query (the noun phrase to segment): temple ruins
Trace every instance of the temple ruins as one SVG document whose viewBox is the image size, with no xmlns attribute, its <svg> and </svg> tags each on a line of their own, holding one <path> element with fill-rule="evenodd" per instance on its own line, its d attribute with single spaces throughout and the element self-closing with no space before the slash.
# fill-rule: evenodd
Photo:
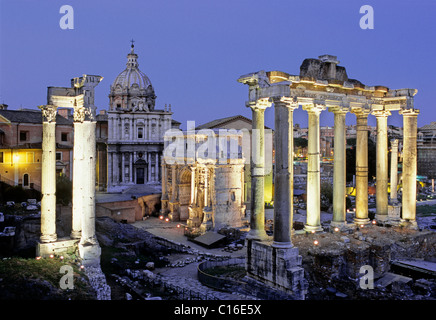
<svg viewBox="0 0 436 320">
<path fill-rule="evenodd" d="M 43 122 L 43 140 L 41 219 L 41 233 L 40 242 L 37 247 L 37 256 L 46 257 L 66 251 L 74 251 L 78 249 L 83 265 L 99 265 L 101 250 L 96 237 L 95 228 L 95 211 L 96 139 L 95 134 L 96 130 L 94 96 L 94 89 L 103 78 L 95 75 L 82 75 L 84 76 L 71 79 L 71 88 L 55 87 L 48 87 L 48 104 L 38 107 L 42 110 Z M 56 146 L 55 139 L 56 113 L 58 107 L 73 108 L 74 126 L 73 192 L 72 223 L 72 230 L 69 238 L 58 239 L 56 232 Z"/>
<path fill-rule="evenodd" d="M 377 176 L 376 219 L 378 224 L 396 223 L 406 228 L 416 229 L 417 117 L 420 111 L 414 108 L 414 97 L 417 89 L 390 89 L 384 86 L 367 86 L 357 80 L 348 78 L 345 68 L 340 66 L 336 56 L 324 55 L 316 59 L 305 59 L 301 65 L 299 76 L 280 71 L 261 71 L 244 75 L 239 78 L 238 82 L 248 85 L 248 100 L 245 105 L 251 109 L 253 117 L 253 130 L 264 131 L 264 111 L 274 104 L 275 126 L 275 157 L 274 230 L 272 238 L 266 235 L 264 227 L 265 220 L 263 190 L 263 151 L 265 147 L 261 133 L 257 142 L 257 151 L 250 154 L 255 166 L 252 166 L 251 229 L 247 237 L 247 249 L 246 268 L 249 276 L 273 287 L 289 292 L 297 298 L 304 299 L 306 286 L 298 248 L 293 245 L 291 239 L 293 220 L 293 111 L 301 106 L 308 114 L 307 216 L 304 231 L 309 234 L 323 231 L 320 221 L 320 148 L 319 125 L 320 114 L 327 110 L 334 113 L 334 145 L 333 216 L 330 229 L 342 230 L 371 223 L 368 217 L 368 145 L 367 122 L 369 114 L 375 116 L 377 121 Z M 404 128 L 403 143 L 403 160 L 401 217 L 398 203 L 396 199 L 396 178 L 391 180 L 391 203 L 388 202 L 388 153 L 387 120 L 393 111 L 398 111 L 403 117 Z M 349 112 L 356 116 L 357 130 L 356 163 L 356 209 L 354 221 L 352 225 L 346 223 L 346 174 L 345 114 Z"/>
</svg>

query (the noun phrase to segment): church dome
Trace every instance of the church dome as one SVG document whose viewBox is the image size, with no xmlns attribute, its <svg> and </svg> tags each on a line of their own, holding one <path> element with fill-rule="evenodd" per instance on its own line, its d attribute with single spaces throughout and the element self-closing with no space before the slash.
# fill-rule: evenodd
<svg viewBox="0 0 436 320">
<path fill-rule="evenodd" d="M 143 72 L 139 70 L 138 65 L 137 58 L 138 60 L 138 55 L 134 53 L 134 47 L 132 43 L 131 52 L 127 56 L 127 60 L 126 69 L 119 74 L 114 81 L 112 85 L 113 88 L 128 89 L 132 88 L 139 89 L 147 89 L 152 90 L 152 85 L 150 80 Z"/>
</svg>

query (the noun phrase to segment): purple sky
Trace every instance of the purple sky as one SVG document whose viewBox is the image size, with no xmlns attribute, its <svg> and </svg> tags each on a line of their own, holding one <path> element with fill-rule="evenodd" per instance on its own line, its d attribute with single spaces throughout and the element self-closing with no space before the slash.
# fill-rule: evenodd
<svg viewBox="0 0 436 320">
<path fill-rule="evenodd" d="M 245 107 L 249 89 L 236 81 L 240 75 L 261 70 L 279 70 L 298 75 L 300 65 L 305 58 L 315 58 L 323 54 L 336 55 L 350 78 L 355 78 L 368 85 L 384 85 L 390 88 L 416 88 L 415 107 L 421 110 L 417 125 L 421 126 L 436 120 L 435 102 L 436 72 L 436 0 L 392 1 L 346 0 L 342 1 L 240 0 L 151 0 L 144 1 L 58 0 L 0 0 L 0 102 L 8 104 L 10 109 L 33 108 L 46 102 L 47 86 L 69 86 L 71 78 L 87 73 L 100 75 L 105 78 L 96 89 L 96 104 L 99 109 L 107 109 L 110 84 L 120 72 L 124 70 L 131 39 L 135 39 L 135 51 L 139 56 L 139 67 L 151 80 L 157 96 L 157 109 L 171 103 L 175 118 L 185 127 L 188 120 L 195 120 L 198 125 L 218 118 L 241 114 L 251 118 L 251 111 Z M 374 9 L 374 30 L 363 30 L 358 26 L 361 15 L 358 11 L 362 5 L 371 5 Z M 74 8 L 74 30 L 63 30 L 59 27 L 60 7 L 67 4 Z M 295 112 L 295 123 L 307 125 L 307 113 L 300 109 Z M 333 114 L 324 111 L 321 115 L 321 125 L 333 125 Z M 402 125 L 402 119 L 395 111 L 387 124 Z M 274 112 L 271 107 L 266 114 L 266 124 L 273 127 Z M 355 124 L 355 116 L 350 114 L 347 118 L 347 124 Z M 375 117 L 369 116 L 369 123 L 375 126 Z"/>
</svg>

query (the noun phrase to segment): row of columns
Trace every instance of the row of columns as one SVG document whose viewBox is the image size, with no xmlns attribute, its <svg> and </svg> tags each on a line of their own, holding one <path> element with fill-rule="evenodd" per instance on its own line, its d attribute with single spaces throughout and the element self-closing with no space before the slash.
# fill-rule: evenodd
<svg viewBox="0 0 436 320">
<path fill-rule="evenodd" d="M 284 248 L 292 246 L 291 239 L 293 220 L 293 112 L 299 105 L 293 98 L 275 97 L 270 99 L 266 98 L 246 103 L 252 109 L 253 129 L 252 147 L 251 162 L 252 173 L 251 229 L 247 237 L 251 239 L 262 240 L 266 238 L 264 227 L 264 143 L 263 135 L 264 129 L 264 111 L 274 103 L 275 115 L 275 162 L 274 223 L 273 246 Z M 302 105 L 308 113 L 309 120 L 308 141 L 307 202 L 307 219 L 304 229 L 309 232 L 322 231 L 320 220 L 320 156 L 319 115 L 326 108 L 324 104 L 311 103 Z M 416 146 L 418 109 L 407 109 L 399 112 L 403 115 L 404 127 L 403 179 L 402 222 L 416 227 L 416 167 L 417 155 Z M 334 155 L 333 210 L 332 227 L 342 227 L 346 225 L 346 134 L 345 117 L 350 108 L 338 106 L 328 108 L 334 115 L 334 136 L 335 150 Z M 365 108 L 355 108 L 350 111 L 356 115 L 356 213 L 354 222 L 359 225 L 369 223 L 368 212 L 368 126 L 367 121 L 370 111 Z M 388 216 L 388 151 L 387 118 L 390 114 L 388 110 L 372 111 L 377 120 L 377 220 L 386 221 Z M 396 200 L 396 170 L 392 188 L 395 190 L 390 199 Z"/>
<path fill-rule="evenodd" d="M 94 260 L 100 253 L 95 231 L 95 192 L 96 170 L 96 139 L 95 135 L 96 123 L 88 110 L 82 106 L 74 108 L 74 152 L 73 165 L 72 226 L 71 239 L 80 239 L 79 246 L 79 254 L 85 260 Z M 57 242 L 56 225 L 56 142 L 55 138 L 56 122 L 56 113 L 57 107 L 52 105 L 39 106 L 42 112 L 43 120 L 42 167 L 42 179 L 41 187 L 42 191 L 41 208 L 41 243 Z"/>
</svg>

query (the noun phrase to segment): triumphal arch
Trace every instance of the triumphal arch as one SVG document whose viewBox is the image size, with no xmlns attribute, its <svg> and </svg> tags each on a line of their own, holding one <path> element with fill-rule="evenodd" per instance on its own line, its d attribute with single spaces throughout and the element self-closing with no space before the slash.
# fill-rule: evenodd
<svg viewBox="0 0 436 320">
<path fill-rule="evenodd" d="M 323 230 L 320 221 L 320 133 L 319 123 L 320 115 L 324 110 L 334 113 L 334 146 L 333 215 L 331 227 L 338 228 L 347 228 L 346 217 L 346 136 L 345 117 L 348 112 L 355 114 L 357 127 L 356 150 L 356 209 L 354 224 L 361 226 L 369 223 L 368 212 L 368 115 L 376 116 L 377 125 L 377 167 L 376 220 L 382 224 L 395 220 L 400 220 L 400 225 L 409 228 L 417 228 L 416 217 L 416 193 L 417 151 L 416 147 L 418 110 L 414 108 L 414 97 L 416 89 L 390 89 L 384 86 L 368 86 L 357 80 L 348 78 L 345 68 L 340 66 L 336 56 L 324 55 L 316 59 L 305 59 L 301 65 L 299 75 L 294 75 L 280 71 L 260 71 L 240 76 L 238 82 L 248 85 L 248 100 L 245 105 L 252 109 L 253 129 L 264 131 L 264 111 L 274 104 L 275 126 L 275 158 L 274 231 L 272 240 L 266 235 L 264 227 L 264 200 L 263 189 L 264 169 L 263 152 L 264 148 L 262 136 L 255 142 L 257 153 L 251 154 L 252 164 L 252 178 L 251 229 L 247 237 L 247 271 L 250 276 L 261 281 L 290 292 L 298 298 L 304 298 L 305 291 L 304 274 L 297 248 L 293 246 L 291 239 L 293 220 L 293 111 L 300 107 L 308 113 L 308 159 L 307 182 L 307 218 L 304 230 L 308 232 L 319 232 Z M 388 208 L 394 204 L 388 202 L 388 147 L 387 120 L 393 111 L 398 111 L 403 117 L 403 169 L 402 214 L 401 218 L 389 212 L 400 212 Z"/>
</svg>

